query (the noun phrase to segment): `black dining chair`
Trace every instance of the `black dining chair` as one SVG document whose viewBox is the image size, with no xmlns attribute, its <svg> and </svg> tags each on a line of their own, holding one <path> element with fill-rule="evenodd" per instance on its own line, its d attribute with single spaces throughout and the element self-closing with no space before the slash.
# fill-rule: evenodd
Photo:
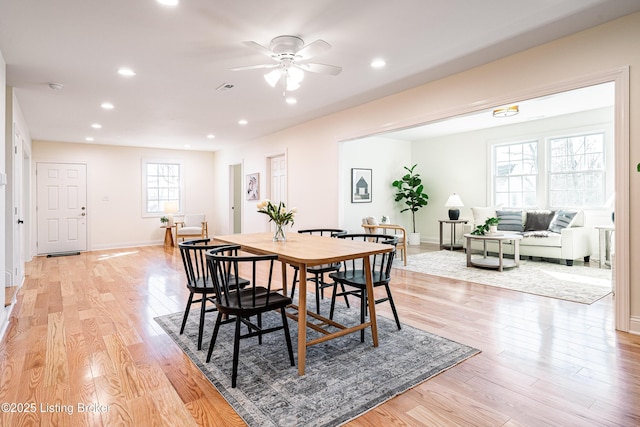
<svg viewBox="0 0 640 427">
<path fill-rule="evenodd" d="M 224 316 L 235 319 L 234 347 L 232 377 L 232 388 L 236 388 L 238 368 L 240 340 L 257 336 L 259 344 L 262 344 L 262 335 L 283 329 L 291 366 L 295 366 L 291 339 L 285 309 L 292 302 L 290 298 L 279 293 L 271 290 L 274 263 L 278 258 L 276 254 L 260 255 L 237 255 L 240 246 L 234 245 L 224 247 L 214 249 L 207 252 L 207 263 L 216 291 L 215 303 L 218 313 L 208 352 L 206 362 L 210 361 L 220 327 Z M 279 311 L 281 315 L 282 325 L 263 328 L 262 314 L 271 311 Z M 240 270 L 250 276 L 250 285 L 240 289 L 236 287 L 234 277 L 239 277 Z M 241 335 L 241 327 L 243 323 L 249 328 L 249 332 Z M 252 316 L 257 316 L 257 324 L 251 321 Z M 268 278 L 263 281 L 264 272 L 268 272 Z M 261 279 L 261 285 L 257 284 Z"/>
<path fill-rule="evenodd" d="M 388 301 L 391 307 L 398 329 L 402 329 L 389 285 L 391 277 L 392 264 L 396 253 L 397 237 L 392 235 L 363 233 L 364 234 L 343 234 L 337 238 L 388 244 L 394 246 L 392 251 L 370 256 L 372 279 L 374 288 L 384 286 L 387 296 L 373 301 L 377 304 Z M 342 267 L 338 272 L 328 274 L 336 283 L 333 289 L 329 319 L 333 319 L 336 298 L 340 297 L 355 296 L 360 299 L 360 317 L 361 323 L 365 323 L 367 312 L 366 276 L 361 258 L 352 260 L 344 261 Z M 347 286 L 347 290 L 338 292 L 338 284 Z M 364 330 L 361 330 L 361 341 L 364 342 Z"/>
<path fill-rule="evenodd" d="M 183 334 L 192 303 L 200 303 L 200 313 L 198 339 L 197 349 L 201 351 L 204 323 L 206 313 L 217 310 L 214 305 L 215 288 L 207 267 L 206 258 L 206 251 L 224 246 L 226 245 L 214 245 L 210 244 L 210 238 L 190 240 L 179 243 L 179 247 L 186 275 L 187 281 L 186 285 L 190 293 L 186 306 L 180 331 L 180 334 Z M 246 287 L 250 282 L 241 278 L 236 281 L 234 277 L 234 286 Z M 200 298 L 194 300 L 194 295 L 199 295 Z M 208 302 L 212 303 L 207 308 Z"/>
<path fill-rule="evenodd" d="M 307 267 L 307 281 L 311 281 L 315 283 L 316 311 L 320 315 L 320 298 L 324 299 L 324 288 L 333 288 L 334 282 L 328 282 L 324 279 L 326 274 L 338 271 L 341 265 L 340 261 L 316 266 L 311 266 Z M 303 234 L 315 235 L 333 237 L 337 237 L 344 234 L 348 234 L 346 230 L 330 228 L 315 228 L 311 229 L 298 230 L 298 233 Z M 296 288 L 296 283 L 298 282 L 299 268 L 293 265 L 294 271 L 293 282 L 290 296 L 293 300 Z M 349 302 L 345 295 L 345 302 L 349 308 Z M 342 290 L 345 290 L 343 285 Z"/>
</svg>

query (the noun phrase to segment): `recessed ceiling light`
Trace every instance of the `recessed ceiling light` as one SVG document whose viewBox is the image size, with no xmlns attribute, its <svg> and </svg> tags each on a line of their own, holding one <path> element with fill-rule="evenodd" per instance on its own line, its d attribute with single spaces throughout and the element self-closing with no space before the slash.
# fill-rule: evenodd
<svg viewBox="0 0 640 427">
<path fill-rule="evenodd" d="M 285 100 L 286 103 L 290 105 L 293 105 L 297 103 L 297 99 L 292 97 L 287 97 Z"/>
<path fill-rule="evenodd" d="M 98 124 L 99 123 L 95 123 L 90 126 L 95 129 L 99 129 L 102 128 L 102 125 Z"/>
<path fill-rule="evenodd" d="M 51 89 L 55 90 L 59 90 L 63 88 L 63 84 L 59 83 L 58 83 L 50 82 L 52 83 L 48 83 L 48 85 Z"/>
<path fill-rule="evenodd" d="M 159 3 L 166 6 L 176 6 L 179 4 L 179 0 L 157 0 L 158 2 Z"/>
<path fill-rule="evenodd" d="M 101 104 L 101 107 L 104 109 L 110 110 L 114 108 L 114 105 L 112 103 L 108 102 L 105 102 Z"/>
<path fill-rule="evenodd" d="M 89 142 L 95 141 L 94 140 L 94 138 L 92 137 L 86 137 L 85 140 Z"/>
<path fill-rule="evenodd" d="M 215 137 L 216 136 L 212 134 L 208 134 L 207 137 L 209 139 L 214 139 Z"/>
<path fill-rule="evenodd" d="M 248 121 L 246 119 L 242 119 L 238 121 L 239 126 L 240 125 L 244 125 L 243 126 L 248 124 Z"/>
<path fill-rule="evenodd" d="M 386 61 L 380 58 L 377 58 L 372 61 L 370 65 L 371 65 L 372 68 L 378 69 L 382 68 L 386 66 Z"/>
<path fill-rule="evenodd" d="M 118 69 L 118 74 L 127 77 L 135 76 L 136 74 L 132 69 L 125 67 L 123 67 Z"/>
<path fill-rule="evenodd" d="M 185 143 L 184 148 L 191 148 L 191 145 L 190 144 L 186 144 Z"/>
</svg>

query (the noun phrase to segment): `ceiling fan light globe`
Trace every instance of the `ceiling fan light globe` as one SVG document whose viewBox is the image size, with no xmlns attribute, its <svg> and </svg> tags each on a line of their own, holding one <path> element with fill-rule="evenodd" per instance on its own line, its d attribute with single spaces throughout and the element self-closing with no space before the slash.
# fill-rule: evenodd
<svg viewBox="0 0 640 427">
<path fill-rule="evenodd" d="M 264 75 L 265 80 L 271 87 L 275 87 L 282 76 L 280 70 L 276 69 Z"/>
<path fill-rule="evenodd" d="M 288 91 L 292 91 L 296 90 L 300 88 L 300 84 L 297 82 L 289 78 L 287 78 L 286 89 Z"/>
<path fill-rule="evenodd" d="M 287 73 L 288 79 L 289 79 L 297 83 L 300 83 L 304 78 L 304 71 L 298 68 L 294 67 L 291 67 L 287 69 Z"/>
</svg>

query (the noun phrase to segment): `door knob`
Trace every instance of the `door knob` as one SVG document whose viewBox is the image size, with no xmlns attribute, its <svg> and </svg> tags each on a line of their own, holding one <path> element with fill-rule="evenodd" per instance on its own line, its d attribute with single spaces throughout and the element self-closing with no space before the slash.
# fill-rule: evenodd
<svg viewBox="0 0 640 427">
<path fill-rule="evenodd" d="M 19 224 L 23 224 L 25 222 L 23 220 L 19 219 L 18 219 L 17 223 Z"/>
</svg>

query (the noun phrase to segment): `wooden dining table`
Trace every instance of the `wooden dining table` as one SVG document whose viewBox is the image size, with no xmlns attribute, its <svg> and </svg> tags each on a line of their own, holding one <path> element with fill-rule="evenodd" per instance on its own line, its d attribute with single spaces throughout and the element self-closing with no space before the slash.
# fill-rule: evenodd
<svg viewBox="0 0 640 427">
<path fill-rule="evenodd" d="M 255 233 L 217 236 L 213 240 L 231 244 L 240 245 L 243 251 L 258 254 L 277 254 L 282 264 L 283 293 L 287 295 L 287 264 L 299 267 L 299 297 L 297 306 L 293 305 L 295 313 L 287 312 L 288 316 L 296 320 L 298 324 L 298 341 L 297 346 L 299 375 L 304 375 L 305 371 L 307 347 L 371 327 L 373 347 L 378 347 L 378 339 L 374 293 L 369 256 L 392 251 L 393 247 L 385 244 L 319 236 L 315 235 L 292 233 L 287 236 L 287 240 L 282 242 L 274 242 L 272 233 Z M 363 266 L 366 276 L 369 316 L 369 321 L 355 326 L 348 327 L 318 314 L 307 310 L 306 294 L 307 286 L 307 267 L 360 258 L 363 259 Z M 307 340 L 307 326 L 322 335 L 314 340 Z M 314 318 L 316 322 L 308 321 L 308 317 Z"/>
</svg>

